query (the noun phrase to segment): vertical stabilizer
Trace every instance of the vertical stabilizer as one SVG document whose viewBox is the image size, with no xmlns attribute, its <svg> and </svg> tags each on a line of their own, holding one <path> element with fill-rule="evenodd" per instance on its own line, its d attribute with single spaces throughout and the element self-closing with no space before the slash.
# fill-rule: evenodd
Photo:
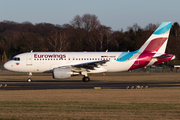
<svg viewBox="0 0 180 120">
<path fill-rule="evenodd" d="M 172 22 L 163 22 L 149 38 L 143 45 L 140 49 L 139 52 L 144 53 L 165 53 L 165 50 L 166 48 L 169 35 L 171 26 L 172 26 Z"/>
</svg>

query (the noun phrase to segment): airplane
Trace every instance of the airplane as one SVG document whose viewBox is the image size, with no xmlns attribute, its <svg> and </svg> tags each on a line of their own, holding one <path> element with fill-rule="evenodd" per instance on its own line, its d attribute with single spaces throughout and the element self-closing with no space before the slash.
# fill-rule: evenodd
<svg viewBox="0 0 180 120">
<path fill-rule="evenodd" d="M 89 73 L 97 73 L 116 72 L 127 71 L 144 67 L 148 66 L 155 65 L 171 60 L 175 59 L 175 55 L 171 54 L 166 54 L 165 51 L 167 44 L 171 26 L 172 26 L 172 22 L 162 22 L 161 24 L 147 40 L 138 50 L 131 52 L 107 52 L 109 51 L 103 52 L 33 52 L 33 51 L 16 55 L 10 60 L 4 64 L 4 68 L 11 71 L 20 72 L 25 72 L 29 74 L 28 80 L 26 81 L 31 82 L 32 73 L 52 73 L 53 79 L 64 79 L 69 78 L 74 75 L 83 75 L 82 81 L 87 82 L 91 80 L 88 76 Z"/>
</svg>

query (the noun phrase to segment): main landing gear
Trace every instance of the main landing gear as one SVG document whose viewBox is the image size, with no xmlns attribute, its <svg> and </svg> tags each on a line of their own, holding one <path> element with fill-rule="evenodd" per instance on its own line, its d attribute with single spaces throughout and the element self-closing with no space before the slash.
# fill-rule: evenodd
<svg viewBox="0 0 180 120">
<path fill-rule="evenodd" d="M 90 80 L 90 78 L 85 76 L 82 78 L 82 81 L 87 82 L 91 81 Z"/>
<path fill-rule="evenodd" d="M 87 74 L 87 71 L 84 71 L 80 73 L 85 76 L 82 78 L 82 81 L 87 82 L 91 81 L 90 80 L 90 79 Z"/>
<path fill-rule="evenodd" d="M 33 81 L 31 79 L 32 73 L 30 72 L 27 74 L 29 75 L 27 81 L 29 82 Z"/>
</svg>

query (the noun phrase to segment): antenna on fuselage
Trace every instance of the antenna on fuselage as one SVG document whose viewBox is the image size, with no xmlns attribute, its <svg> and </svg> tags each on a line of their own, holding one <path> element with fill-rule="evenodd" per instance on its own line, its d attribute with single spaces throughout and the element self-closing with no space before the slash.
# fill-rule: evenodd
<svg viewBox="0 0 180 120">
<path fill-rule="evenodd" d="M 108 49 L 105 51 L 108 52 Z"/>
<path fill-rule="evenodd" d="M 31 50 L 31 54 L 33 51 L 34 50 Z"/>
</svg>

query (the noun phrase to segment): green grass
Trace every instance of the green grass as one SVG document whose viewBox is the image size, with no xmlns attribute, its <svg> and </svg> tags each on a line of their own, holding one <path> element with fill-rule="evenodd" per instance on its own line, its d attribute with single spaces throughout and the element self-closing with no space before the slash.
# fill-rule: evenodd
<svg viewBox="0 0 180 120">
<path fill-rule="evenodd" d="M 25 112 L 34 112 L 34 111 L 38 112 L 51 111 L 52 109 L 60 111 L 62 111 L 65 109 L 72 112 L 75 110 L 80 112 L 87 110 L 89 111 L 93 111 L 116 110 L 170 110 L 168 111 L 175 110 L 180 110 L 180 104 L 168 103 L 119 103 L 113 102 L 115 103 L 111 103 L 105 102 L 107 103 L 91 102 L 87 102 L 71 101 L 65 102 L 67 101 L 55 102 L 31 102 L 33 101 L 21 102 L 14 101 L 8 102 L 4 101 L 3 103 L 2 101 L 0 107 L 3 108 L 1 107 L 5 108 L 0 110 L 1 113 L 5 113 L 9 112 L 9 109 L 12 113 L 12 111 L 16 113 L 17 112 L 19 113 L 22 109 L 24 113 Z M 36 110 L 38 109 L 41 109 L 41 111 Z"/>
<path fill-rule="evenodd" d="M 139 120 L 148 119 L 180 119 L 180 98 L 179 93 L 180 88 L 168 89 L 170 88 L 162 89 L 136 89 L 132 90 L 120 89 L 113 89 L 89 90 L 85 89 L 77 90 L 36 90 L 14 91 L 0 91 L 0 113 L 1 119 L 14 119 L 14 120 L 18 119 L 22 120 L 27 119 L 27 120 L 36 119 L 62 119 L 69 120 L 73 119 L 82 120 L 98 119 L 107 120 L 111 119 L 115 120 L 124 119 L 141 119 Z"/>
<path fill-rule="evenodd" d="M 105 118 L 112 119 L 119 119 L 117 118 L 121 116 L 117 114 L 123 112 L 126 114 L 130 113 L 130 117 L 125 117 L 130 118 L 134 116 L 139 116 L 139 118 L 145 119 L 146 114 L 153 115 L 158 114 L 157 118 L 159 118 L 163 116 L 164 119 L 167 115 L 167 118 L 180 118 L 180 104 L 166 103 L 117 103 L 105 102 L 107 103 L 91 102 L 86 102 L 72 101 L 64 102 L 66 101 L 56 102 L 24 102 L 20 101 L 22 102 L 1 102 L 0 108 L 4 108 L 0 110 L 1 115 L 2 114 L 6 114 L 8 113 L 10 117 L 10 119 L 24 119 L 28 116 L 31 117 L 27 119 L 57 119 L 57 117 L 53 115 L 58 114 L 66 114 L 66 116 L 60 115 L 61 118 L 66 119 L 94 119 L 99 118 L 100 120 L 101 116 L 103 120 Z M 75 115 L 77 114 L 83 114 L 85 113 L 89 113 L 84 117 L 81 115 L 79 117 Z M 154 116 L 150 116 L 146 118 L 155 118 Z M 41 115 L 45 113 L 47 113 L 47 115 L 41 116 Z M 100 113 L 98 114 L 100 115 L 96 114 L 93 116 L 93 113 Z M 112 112 L 114 115 L 110 116 Z M 171 117 L 170 116 L 170 115 L 175 115 Z"/>
</svg>

